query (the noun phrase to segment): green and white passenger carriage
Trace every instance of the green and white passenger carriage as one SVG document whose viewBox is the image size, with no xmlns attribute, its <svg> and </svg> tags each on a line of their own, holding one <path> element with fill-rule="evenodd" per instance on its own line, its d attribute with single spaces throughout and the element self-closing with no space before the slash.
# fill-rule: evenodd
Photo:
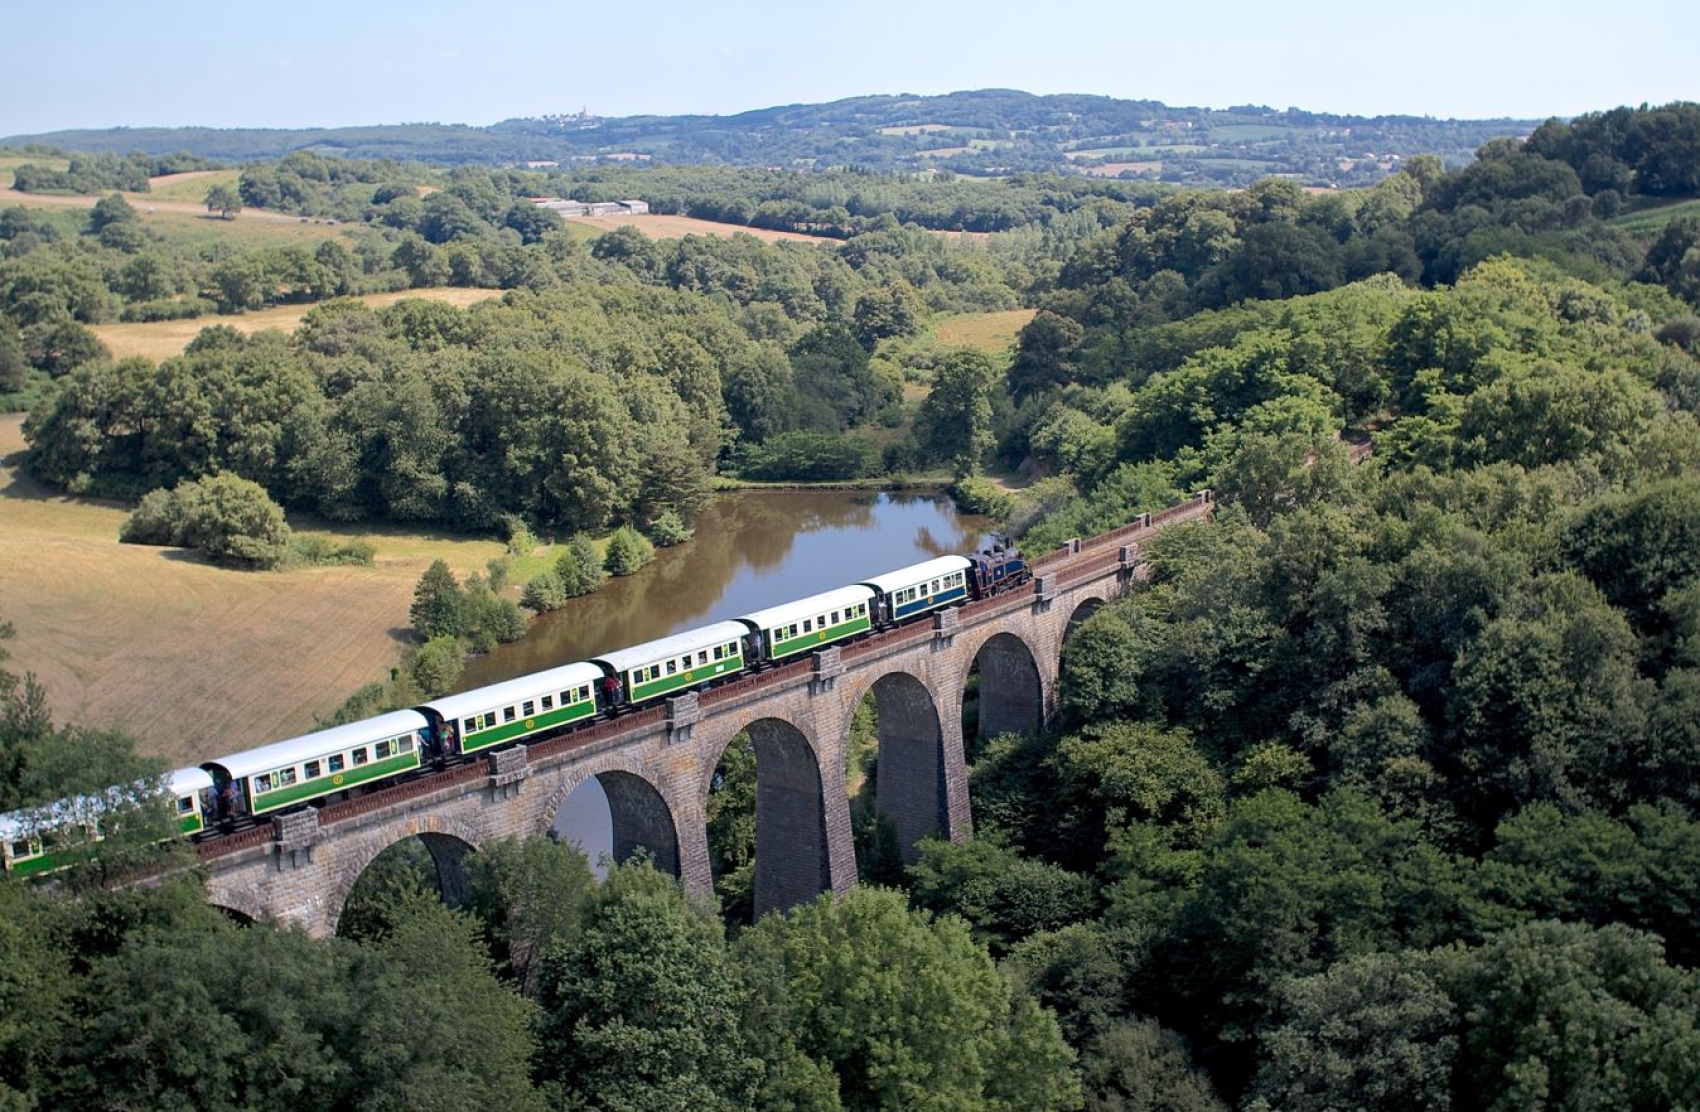
<svg viewBox="0 0 1700 1112">
<path fill-rule="evenodd" d="M 841 588 L 746 615 L 740 620 L 748 624 L 759 638 L 762 659 L 779 660 L 794 654 L 820 648 L 871 629 L 874 591 L 865 584 Z"/>
<path fill-rule="evenodd" d="M 740 672 L 746 667 L 745 642 L 750 633 L 749 627 L 739 621 L 726 621 L 603 655 L 591 661 L 622 686 L 624 702 L 636 704 L 655 697 L 694 687 Z"/>
<path fill-rule="evenodd" d="M 416 710 L 406 710 L 336 727 L 229 756 L 201 766 L 212 776 L 221 805 L 221 818 L 233 818 L 242 813 L 261 815 L 332 795 L 421 767 L 420 743 L 430 727 L 427 718 Z M 229 794 L 229 785 L 235 785 L 235 798 Z"/>
<path fill-rule="evenodd" d="M 434 735 L 443 746 L 439 755 L 476 752 L 595 716 L 597 689 L 604 677 L 603 670 L 590 663 L 574 663 L 474 690 L 433 700 L 418 708 L 430 719 Z"/>
<path fill-rule="evenodd" d="M 120 788 L 108 789 L 105 799 L 86 797 L 64 800 L 39 808 L 0 815 L 0 858 L 6 871 L 20 875 L 39 875 L 68 866 L 85 855 L 103 838 L 100 817 L 133 801 L 133 797 Z M 214 783 L 210 775 L 200 768 L 177 769 L 166 776 L 165 787 L 175 833 L 187 838 L 205 829 L 203 804 Z M 134 785 L 136 795 L 148 794 L 154 787 L 149 783 Z"/>
</svg>

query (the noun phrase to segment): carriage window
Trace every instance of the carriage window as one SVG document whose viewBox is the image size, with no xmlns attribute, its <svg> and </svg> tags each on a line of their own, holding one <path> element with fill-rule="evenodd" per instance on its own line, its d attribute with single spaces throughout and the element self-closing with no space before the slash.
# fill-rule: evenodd
<svg viewBox="0 0 1700 1112">
<path fill-rule="evenodd" d="M 831 624 L 835 625 L 839 623 L 840 619 L 840 613 L 837 611 L 833 611 L 830 616 L 831 620 Z"/>
<path fill-rule="evenodd" d="M 257 793 L 264 793 L 272 790 L 272 778 L 270 774 L 263 774 L 254 778 L 254 788 Z"/>
<path fill-rule="evenodd" d="M 544 711 L 552 710 L 554 706 L 554 696 L 546 694 L 541 697 L 541 706 Z"/>
<path fill-rule="evenodd" d="M 187 797 L 180 797 L 176 800 L 177 812 L 180 816 L 190 813 L 194 807 L 194 799 L 191 795 Z"/>
<path fill-rule="evenodd" d="M 524 717 L 532 717 L 535 713 L 535 702 L 530 700 L 523 702 L 522 710 Z"/>
<path fill-rule="evenodd" d="M 513 706 L 509 706 L 502 709 L 503 722 L 512 722 L 516 717 L 516 710 Z"/>
<path fill-rule="evenodd" d="M 709 655 L 707 650 L 703 650 L 698 652 L 697 659 L 699 665 L 706 665 L 709 661 Z"/>
<path fill-rule="evenodd" d="M 11 844 L 11 856 L 15 858 L 30 856 L 32 853 L 31 843 L 27 840 L 16 841 Z"/>
<path fill-rule="evenodd" d="M 802 628 L 805 633 L 813 631 L 813 619 L 805 619 L 802 624 Z"/>
<path fill-rule="evenodd" d="M 723 646 L 718 646 L 718 645 L 713 648 L 712 652 L 714 660 L 718 661 L 723 659 L 725 651 Z"/>
<path fill-rule="evenodd" d="M 369 754 L 365 748 L 361 748 L 351 751 L 352 764 L 357 767 L 366 764 L 369 758 Z"/>
<path fill-rule="evenodd" d="M 374 745 L 375 755 L 378 759 L 383 759 L 389 757 L 392 752 L 392 743 L 388 740 L 381 740 Z"/>
<path fill-rule="evenodd" d="M 666 663 L 666 672 L 668 675 L 672 675 L 676 673 L 676 661 L 670 659 Z"/>
<path fill-rule="evenodd" d="M 590 688 L 587 684 L 586 686 L 581 686 L 578 691 L 578 696 L 581 701 L 590 699 Z"/>
<path fill-rule="evenodd" d="M 464 726 L 464 730 L 469 733 L 476 731 L 479 727 L 479 721 L 477 717 L 465 719 Z"/>
<path fill-rule="evenodd" d="M 303 774 L 306 778 L 311 779 L 319 777 L 322 773 L 322 769 L 321 762 L 317 760 L 306 761 L 303 767 Z"/>
<path fill-rule="evenodd" d="M 414 743 L 414 738 L 410 735 L 397 739 L 396 750 L 399 753 L 407 753 L 412 751 Z"/>
<path fill-rule="evenodd" d="M 344 769 L 345 765 L 344 757 L 340 754 L 329 757 L 327 762 L 328 770 L 332 773 L 340 772 Z"/>
</svg>

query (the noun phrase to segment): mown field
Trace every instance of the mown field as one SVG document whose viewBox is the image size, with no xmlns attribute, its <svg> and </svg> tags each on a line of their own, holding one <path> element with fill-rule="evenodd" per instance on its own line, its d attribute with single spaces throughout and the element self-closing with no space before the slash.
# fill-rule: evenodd
<svg viewBox="0 0 1700 1112">
<path fill-rule="evenodd" d="M 313 305 L 304 304 L 277 307 L 226 316 L 214 316 L 155 322 L 125 322 L 91 326 L 91 330 L 108 348 L 115 358 L 138 356 L 157 361 L 181 354 L 186 345 L 205 327 L 230 326 L 247 335 L 271 328 L 291 333 Z M 375 309 L 403 300 L 418 299 L 445 302 L 461 308 L 500 295 L 502 291 L 474 288 L 445 287 L 419 289 L 364 295 L 356 298 Z"/>
<path fill-rule="evenodd" d="M 16 626 L 7 669 L 33 673 L 45 687 L 56 721 L 123 729 L 147 750 L 181 764 L 305 732 L 362 684 L 385 678 L 405 648 L 412 590 L 431 560 L 442 557 L 463 577 L 502 553 L 499 543 L 391 529 L 312 529 L 341 538 L 364 537 L 376 547 L 375 567 L 247 573 L 213 567 L 180 550 L 121 545 L 115 539 L 128 508 L 116 503 L 60 497 L 21 474 L 11 457 L 24 447 L 19 414 L 0 417 L 0 618 Z"/>
<path fill-rule="evenodd" d="M 970 347 L 996 359 L 1008 356 L 1022 328 L 1033 318 L 1035 311 L 1031 309 L 1018 309 L 1006 311 L 960 315 L 942 322 L 934 329 L 933 338 L 936 343 L 946 346 Z"/>
</svg>

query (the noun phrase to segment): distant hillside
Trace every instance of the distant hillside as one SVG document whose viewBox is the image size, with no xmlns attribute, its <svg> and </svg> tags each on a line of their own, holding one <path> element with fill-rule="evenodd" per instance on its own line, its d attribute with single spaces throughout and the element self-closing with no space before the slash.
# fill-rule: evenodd
<svg viewBox="0 0 1700 1112">
<path fill-rule="evenodd" d="M 64 131 L 0 140 L 0 145 L 40 144 L 69 151 L 162 154 L 180 151 L 230 161 L 276 158 L 297 150 L 357 158 L 384 158 L 440 164 L 615 161 L 813 168 L 854 166 L 877 171 L 941 170 L 976 176 L 1068 169 L 1092 175 L 1142 177 L 1196 184 L 1241 184 L 1276 173 L 1318 185 L 1368 184 L 1382 177 L 1399 159 L 1418 153 L 1438 154 L 1449 166 L 1462 165 L 1491 137 L 1528 135 L 1539 121 L 1509 120 L 1460 121 L 1405 116 L 1353 117 L 1245 105 L 1219 110 L 1082 95 L 1037 96 L 1012 90 L 983 90 L 938 96 L 866 96 L 817 105 L 778 106 L 729 116 L 643 116 L 605 118 L 582 114 L 507 120 L 486 128 L 431 123 L 326 129 L 155 128 Z"/>
</svg>

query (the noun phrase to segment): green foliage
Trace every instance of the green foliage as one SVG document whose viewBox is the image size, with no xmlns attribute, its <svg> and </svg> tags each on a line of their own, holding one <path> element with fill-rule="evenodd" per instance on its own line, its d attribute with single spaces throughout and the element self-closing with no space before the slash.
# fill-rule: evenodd
<svg viewBox="0 0 1700 1112">
<path fill-rule="evenodd" d="M 360 538 L 337 543 L 326 537 L 310 534 L 296 534 L 291 536 L 287 563 L 294 565 L 321 566 L 372 566 L 376 548 L 369 542 Z"/>
<path fill-rule="evenodd" d="M 974 930 L 975 937 L 998 955 L 1034 933 L 1053 930 L 1089 918 L 1096 909 L 1096 890 L 1090 879 L 1044 862 L 1023 857 L 1014 851 L 981 839 L 964 843 L 928 839 L 922 842 L 920 860 L 907 871 L 914 905 L 941 915 L 952 913 L 962 916 Z"/>
<path fill-rule="evenodd" d="M 423 695 L 433 698 L 451 692 L 460 680 L 464 665 L 464 653 L 458 638 L 440 635 L 430 639 L 413 653 L 408 669 L 414 684 Z"/>
<path fill-rule="evenodd" d="M 671 547 L 682 543 L 690 539 L 694 530 L 684 522 L 675 510 L 667 509 L 656 517 L 646 528 L 647 537 L 658 547 Z"/>
<path fill-rule="evenodd" d="M 686 901 L 675 881 L 642 864 L 616 867 L 588 902 L 579 932 L 554 944 L 544 956 L 538 998 L 544 1014 L 539 1033 L 538 1078 L 559 1088 L 563 1098 L 585 1106 L 629 1112 L 665 1107 L 713 1110 L 747 1107 L 759 1077 L 760 1061 L 751 1055 L 739 1020 L 745 994 L 727 953 L 719 922 L 711 913 Z"/>
<path fill-rule="evenodd" d="M 443 560 L 437 559 L 431 564 L 416 586 L 409 614 L 413 628 L 426 641 L 443 636 L 458 636 L 464 626 L 465 601 L 459 582 Z"/>
<path fill-rule="evenodd" d="M 466 909 L 478 918 L 497 971 L 516 985 L 525 997 L 535 998 L 540 989 L 545 957 L 577 932 L 593 894 L 595 881 L 588 861 L 580 850 L 546 836 L 517 840 L 503 840 L 486 845 L 465 860 L 467 875 Z"/>
<path fill-rule="evenodd" d="M 763 443 L 740 445 L 732 464 L 742 478 L 761 481 L 842 481 L 866 477 L 878 472 L 879 455 L 872 442 L 855 435 L 797 431 L 782 433 Z"/>
<path fill-rule="evenodd" d="M 998 487 L 994 482 L 983 477 L 973 476 L 960 479 L 950 486 L 949 492 L 961 512 L 988 516 L 998 519 L 1006 518 L 1015 505 L 1015 497 Z"/>
<path fill-rule="evenodd" d="M 283 512 L 260 485 L 232 474 L 220 473 L 199 481 L 181 483 L 169 491 L 157 490 L 148 494 L 121 529 L 119 541 L 127 543 L 174 545 L 193 548 L 217 562 L 248 568 L 276 568 L 289 557 L 291 537 Z"/>
<path fill-rule="evenodd" d="M 606 578 L 603 561 L 596 551 L 592 541 L 586 534 L 577 534 L 568 540 L 567 549 L 557 561 L 556 572 L 560 577 L 564 594 L 569 598 L 589 594 L 598 588 Z"/>
<path fill-rule="evenodd" d="M 799 1054 L 831 1070 L 843 1109 L 1066 1109 L 1079 1107 L 1078 1080 L 1053 1018 L 1024 998 L 1016 998 L 961 921 L 908 910 L 895 893 L 863 888 L 836 899 L 826 897 L 781 915 L 770 915 L 740 937 L 736 948 L 752 989 L 752 1030 L 758 1046 L 795 1048 L 782 1061 Z"/>
<path fill-rule="evenodd" d="M 654 559 L 654 545 L 633 527 L 628 525 L 616 529 L 610 536 L 607 546 L 603 565 L 608 574 L 616 576 L 630 576 Z"/>
</svg>

